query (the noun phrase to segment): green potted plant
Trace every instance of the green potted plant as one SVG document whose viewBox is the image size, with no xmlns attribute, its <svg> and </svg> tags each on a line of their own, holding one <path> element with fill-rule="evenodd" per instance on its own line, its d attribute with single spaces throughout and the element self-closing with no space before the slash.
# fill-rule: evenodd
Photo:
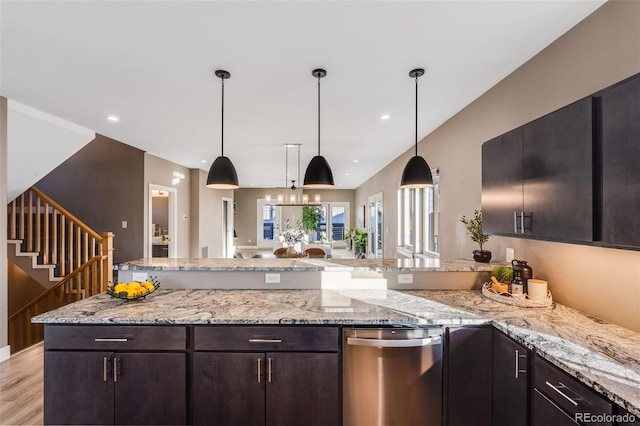
<svg viewBox="0 0 640 426">
<path fill-rule="evenodd" d="M 354 254 L 358 255 L 357 254 L 361 252 L 366 252 L 367 244 L 367 233 L 364 229 L 356 228 L 352 230 L 352 236 L 354 243 Z"/>
<path fill-rule="evenodd" d="M 323 221 L 324 216 L 322 208 L 317 206 L 303 206 L 302 211 L 302 227 L 310 234 L 319 231 L 318 224 Z M 309 242 L 313 240 L 313 238 L 309 238 Z"/>
<path fill-rule="evenodd" d="M 474 218 L 467 219 L 464 214 L 460 220 L 464 225 L 469 236 L 470 236 L 471 240 L 479 244 L 479 250 L 473 250 L 473 259 L 478 262 L 482 262 L 486 263 L 490 261 L 491 257 L 491 252 L 483 249 L 483 244 L 489 240 L 489 235 L 484 234 L 482 226 L 482 210 L 474 210 Z"/>
</svg>

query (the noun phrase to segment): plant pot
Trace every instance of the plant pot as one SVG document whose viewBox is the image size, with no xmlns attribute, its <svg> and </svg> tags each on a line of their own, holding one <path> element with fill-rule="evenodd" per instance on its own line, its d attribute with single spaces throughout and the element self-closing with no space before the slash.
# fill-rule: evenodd
<svg viewBox="0 0 640 426">
<path fill-rule="evenodd" d="M 491 258 L 491 252 L 486 250 L 474 250 L 473 253 L 473 257 L 476 262 L 486 263 L 490 262 Z"/>
</svg>

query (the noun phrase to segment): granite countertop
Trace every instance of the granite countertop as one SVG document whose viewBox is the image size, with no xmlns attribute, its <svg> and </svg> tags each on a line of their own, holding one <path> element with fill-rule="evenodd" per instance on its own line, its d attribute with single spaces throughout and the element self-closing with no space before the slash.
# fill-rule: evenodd
<svg viewBox="0 0 640 426">
<path fill-rule="evenodd" d="M 603 395 L 635 414 L 640 416 L 640 334 L 599 320 L 559 304 L 551 308 L 526 309 L 503 304 L 485 298 L 479 291 L 451 290 L 416 290 L 410 291 L 345 289 L 341 290 L 165 290 L 161 289 L 146 299 L 127 301 L 111 298 L 104 293 L 35 317 L 32 322 L 55 324 L 323 324 L 442 325 L 447 326 L 491 324 L 530 349 Z"/>
<path fill-rule="evenodd" d="M 416 272 L 422 271 L 431 272 L 489 272 L 498 264 L 478 263 L 470 260 L 458 259 L 449 260 L 435 259 L 334 259 L 312 258 L 271 258 L 229 259 L 171 258 L 145 258 L 115 265 L 114 269 L 125 271 L 131 270 L 138 271 L 200 271 L 229 272 L 233 271 L 256 272 L 268 271 L 279 272 L 349 271 L 383 271 Z"/>
</svg>

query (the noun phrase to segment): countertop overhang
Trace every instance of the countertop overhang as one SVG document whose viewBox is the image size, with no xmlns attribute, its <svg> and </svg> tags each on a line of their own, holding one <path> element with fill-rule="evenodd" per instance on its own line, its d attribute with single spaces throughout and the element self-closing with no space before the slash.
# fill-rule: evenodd
<svg viewBox="0 0 640 426">
<path fill-rule="evenodd" d="M 402 325 L 431 325 L 458 326 L 490 324 L 598 392 L 636 415 L 640 415 L 640 334 L 602 321 L 560 304 L 548 309 L 526 309 L 498 303 L 484 297 L 478 290 L 423 290 L 403 291 L 387 290 L 167 290 L 161 289 L 146 299 L 127 301 L 111 298 L 104 293 L 35 317 L 32 322 L 48 324 L 103 324 L 107 325 L 200 324 L 251 324 Z"/>
</svg>

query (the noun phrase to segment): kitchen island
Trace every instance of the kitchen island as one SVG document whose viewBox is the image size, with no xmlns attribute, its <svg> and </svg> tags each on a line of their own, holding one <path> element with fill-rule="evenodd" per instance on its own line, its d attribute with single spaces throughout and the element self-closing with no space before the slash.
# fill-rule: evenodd
<svg viewBox="0 0 640 426">
<path fill-rule="evenodd" d="M 200 326 L 238 325 L 269 326 L 298 325 L 313 326 L 338 326 L 350 324 L 369 325 L 416 325 L 471 326 L 492 325 L 529 349 L 603 396 L 636 415 L 640 415 L 640 334 L 601 321 L 559 304 L 550 309 L 522 309 L 498 303 L 483 297 L 479 291 L 441 290 L 420 290 L 412 291 L 339 289 L 327 290 L 160 290 L 145 299 L 128 302 L 102 294 L 35 317 L 32 321 L 50 326 L 72 325 L 163 326 L 171 325 Z"/>
</svg>

